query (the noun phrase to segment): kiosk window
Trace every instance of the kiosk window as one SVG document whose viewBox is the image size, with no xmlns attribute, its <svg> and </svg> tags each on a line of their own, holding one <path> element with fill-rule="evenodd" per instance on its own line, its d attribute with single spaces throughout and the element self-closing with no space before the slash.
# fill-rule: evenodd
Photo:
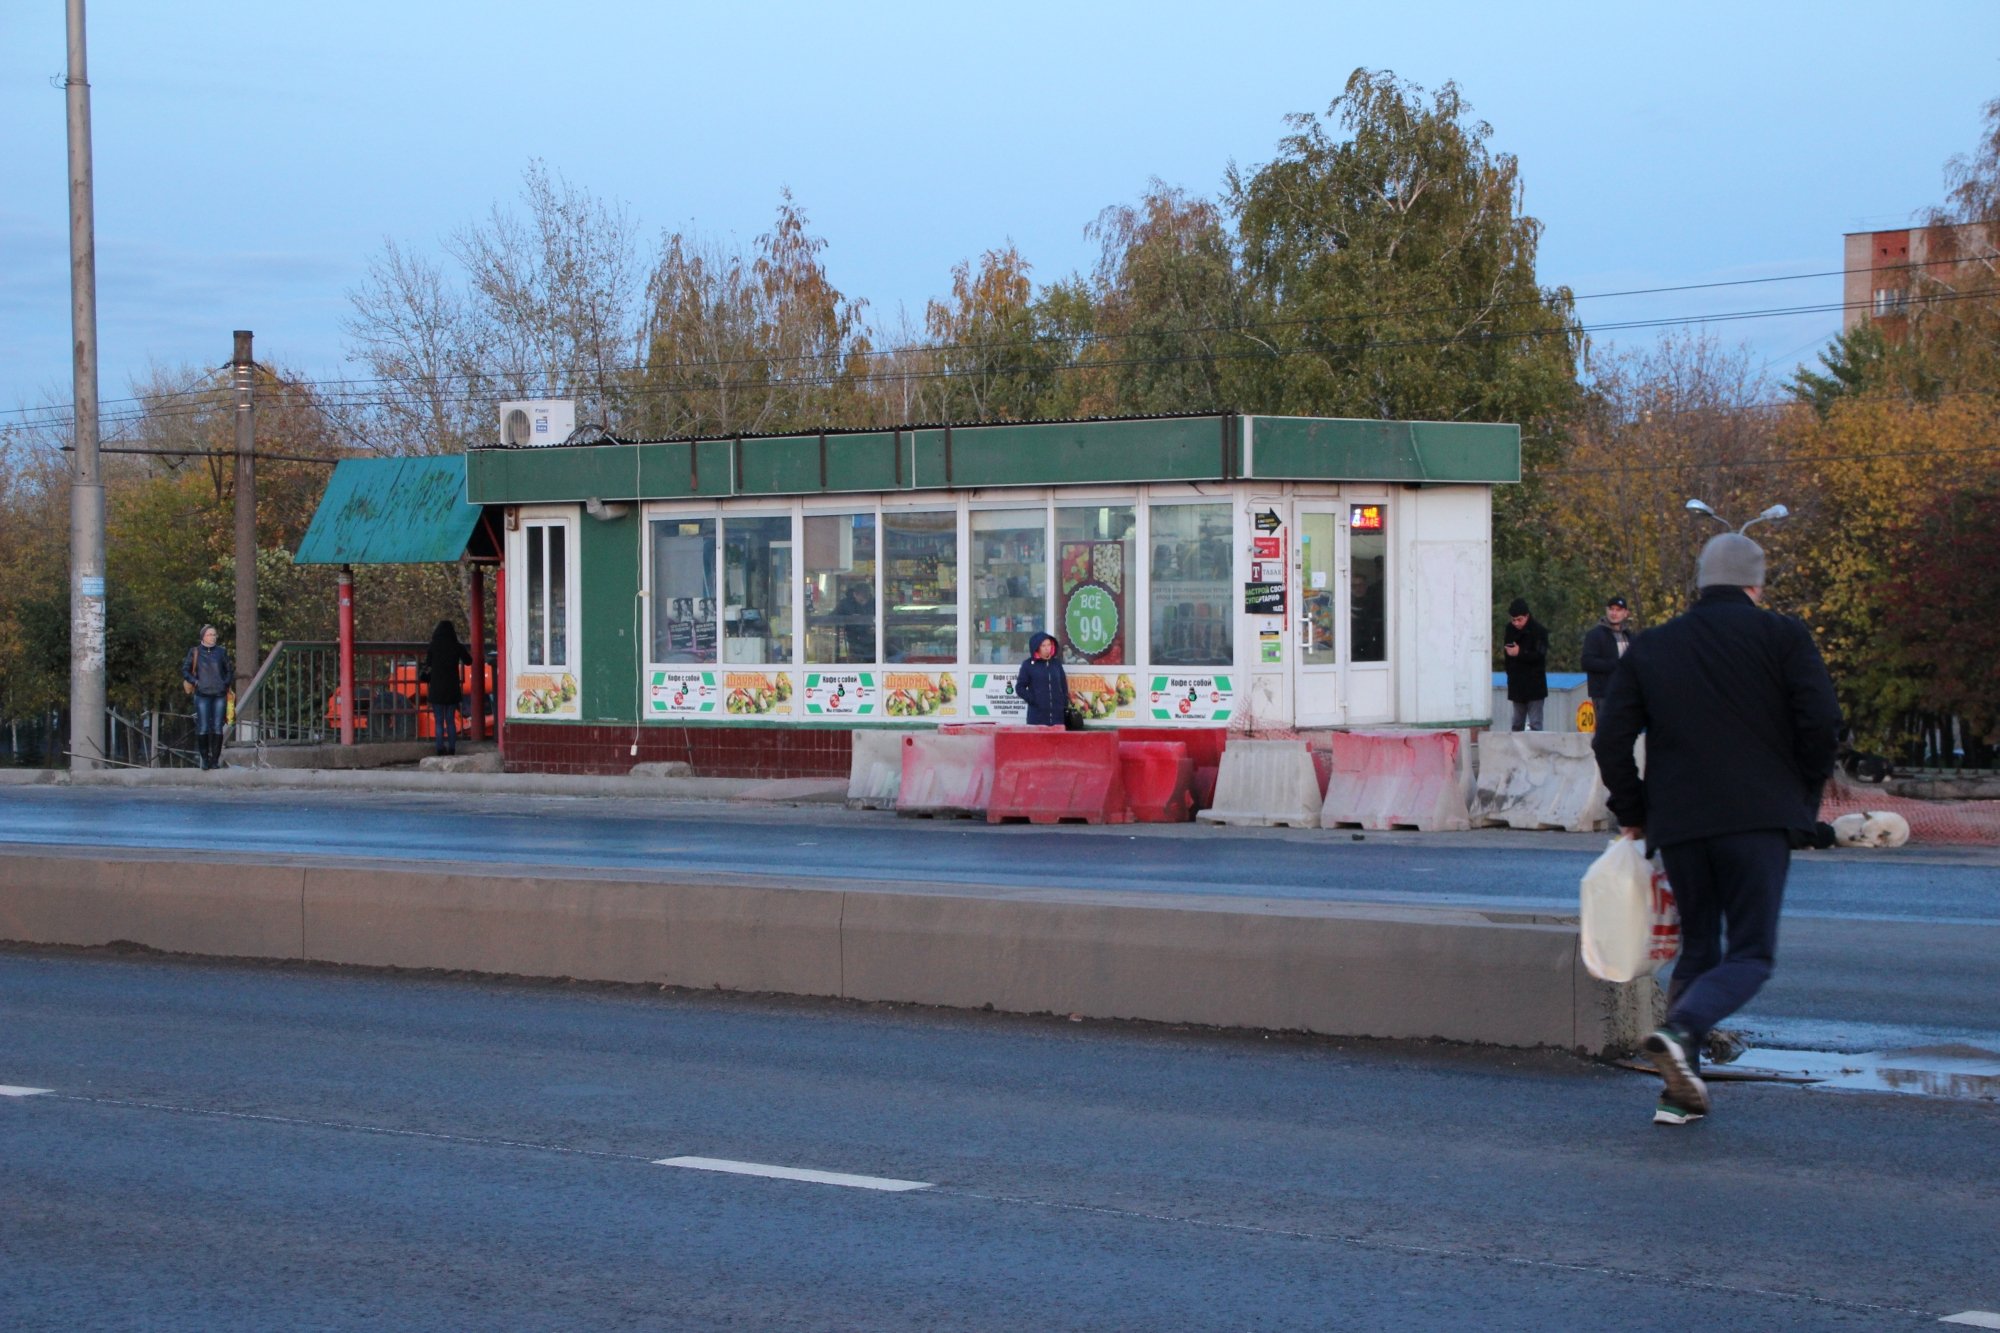
<svg viewBox="0 0 2000 1333">
<path fill-rule="evenodd" d="M 884 640 L 886 663 L 954 663 L 958 655 L 957 512 L 886 512 L 882 515 L 885 611 Z"/>
<path fill-rule="evenodd" d="M 803 521 L 806 592 L 806 658 L 813 665 L 870 664 L 877 662 L 876 566 L 876 519 L 873 513 L 807 515 Z"/>
<path fill-rule="evenodd" d="M 1387 543 L 1385 506 L 1374 504 L 1350 506 L 1349 556 L 1350 560 L 1349 617 L 1351 662 L 1386 662 L 1386 561 Z"/>
<path fill-rule="evenodd" d="M 1055 511 L 1058 582 L 1056 629 L 1066 661 L 1102 665 L 1127 665 L 1136 519 L 1132 505 L 1059 508 Z"/>
<path fill-rule="evenodd" d="M 792 659 L 792 522 L 790 516 L 731 516 L 723 519 L 723 662 L 741 664 L 789 664 Z"/>
<path fill-rule="evenodd" d="M 714 518 L 653 520 L 651 524 L 652 546 L 651 610 L 652 616 L 651 661 L 664 664 L 711 664 L 717 661 L 715 578 L 716 526 Z"/>
<path fill-rule="evenodd" d="M 973 579 L 971 659 L 976 664 L 1011 664 L 1025 660 L 1032 635 L 1043 630 L 1047 614 L 1047 514 L 1043 508 L 976 512 L 971 513 Z"/>
<path fill-rule="evenodd" d="M 527 578 L 526 595 L 526 663 L 531 666 L 569 666 L 568 635 L 566 524 L 526 524 L 525 530 Z"/>
<path fill-rule="evenodd" d="M 1156 505 L 1150 510 L 1150 663 L 1162 666 L 1226 666 L 1232 662 L 1232 604 L 1230 596 L 1233 564 L 1231 506 L 1224 504 Z"/>
</svg>

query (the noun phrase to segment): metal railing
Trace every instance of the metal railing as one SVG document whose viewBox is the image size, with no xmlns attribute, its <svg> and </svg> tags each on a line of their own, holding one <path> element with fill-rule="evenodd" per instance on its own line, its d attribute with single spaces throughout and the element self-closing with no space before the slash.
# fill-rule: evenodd
<svg viewBox="0 0 2000 1333">
<path fill-rule="evenodd" d="M 339 690 L 339 644 L 332 641 L 284 641 L 275 645 L 237 703 L 236 739 L 263 744 L 305 744 L 338 742 L 340 737 Z M 415 739 L 428 730 L 419 670 L 429 645 L 419 642 L 367 642 L 354 644 L 354 738 L 357 743 Z"/>
</svg>

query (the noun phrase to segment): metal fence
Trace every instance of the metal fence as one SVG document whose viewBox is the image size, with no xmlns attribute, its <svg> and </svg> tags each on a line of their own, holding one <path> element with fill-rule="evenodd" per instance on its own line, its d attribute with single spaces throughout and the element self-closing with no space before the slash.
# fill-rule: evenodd
<svg viewBox="0 0 2000 1333">
<path fill-rule="evenodd" d="M 339 644 L 331 641 L 279 641 L 237 703 L 235 735 L 240 742 L 299 744 L 338 742 L 340 735 L 339 690 Z M 356 743 L 415 739 L 431 731 L 418 672 L 429 645 L 419 642 L 370 642 L 354 644 L 354 736 Z"/>
</svg>

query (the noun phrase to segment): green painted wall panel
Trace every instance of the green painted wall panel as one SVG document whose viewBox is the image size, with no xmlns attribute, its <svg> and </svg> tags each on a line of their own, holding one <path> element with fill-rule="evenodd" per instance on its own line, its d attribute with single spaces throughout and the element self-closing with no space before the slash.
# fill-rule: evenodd
<svg viewBox="0 0 2000 1333">
<path fill-rule="evenodd" d="M 1203 481 L 1243 475 L 1242 435 L 1247 422 L 1254 434 L 1249 460 L 1257 479 L 1480 483 L 1513 483 L 1520 478 L 1520 435 L 1518 426 L 1480 423 L 1421 423 L 1276 417 L 1207 418 L 1003 425 L 953 429 L 931 428 L 904 432 L 900 476 L 895 431 L 827 435 L 824 485 L 817 434 L 776 438 L 513 450 L 474 450 L 466 460 L 474 503 L 519 503 L 756 495 L 782 496 L 922 489 Z M 740 448 L 740 477 L 731 466 Z"/>
<path fill-rule="evenodd" d="M 840 492 L 891 491 L 898 489 L 895 436 L 893 432 L 828 436 L 827 441 L 827 489 Z M 910 479 L 905 474 L 901 489 L 910 489 Z"/>
<path fill-rule="evenodd" d="M 617 520 L 600 521 L 585 517 L 579 522 L 582 662 L 581 696 L 582 722 L 632 722 L 635 718 L 635 693 L 639 677 L 635 618 L 641 568 L 641 526 L 636 509 Z"/>
<path fill-rule="evenodd" d="M 738 486 L 741 494 L 791 495 L 818 492 L 820 473 L 818 441 L 815 436 L 753 439 L 741 442 L 741 469 Z"/>
<path fill-rule="evenodd" d="M 528 504 L 597 498 L 611 500 L 635 498 L 639 491 L 639 450 L 630 447 L 604 445 L 505 450 L 474 450 L 468 454 L 468 481 L 474 503 Z"/>
<path fill-rule="evenodd" d="M 1251 463 L 1256 477 L 1277 480 L 1373 480 L 1415 482 L 1510 482 L 1519 480 L 1520 441 L 1518 426 L 1481 423 L 1438 423 L 1258 417 L 1254 419 Z"/>
</svg>

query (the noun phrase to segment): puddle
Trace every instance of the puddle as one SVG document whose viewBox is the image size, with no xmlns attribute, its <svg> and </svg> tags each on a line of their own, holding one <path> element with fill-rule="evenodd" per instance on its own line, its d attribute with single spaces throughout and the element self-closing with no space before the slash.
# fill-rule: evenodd
<svg viewBox="0 0 2000 1333">
<path fill-rule="evenodd" d="M 2000 1052 L 1965 1044 L 1948 1044 L 1879 1052 L 1833 1052 L 1752 1047 L 1728 1064 L 1703 1063 L 1702 1076 L 1712 1082 L 1747 1081 L 1795 1083 L 1830 1089 L 1876 1091 L 1969 1100 L 2000 1101 Z M 1641 1060 L 1621 1063 L 1650 1073 L 1653 1067 Z"/>
</svg>

